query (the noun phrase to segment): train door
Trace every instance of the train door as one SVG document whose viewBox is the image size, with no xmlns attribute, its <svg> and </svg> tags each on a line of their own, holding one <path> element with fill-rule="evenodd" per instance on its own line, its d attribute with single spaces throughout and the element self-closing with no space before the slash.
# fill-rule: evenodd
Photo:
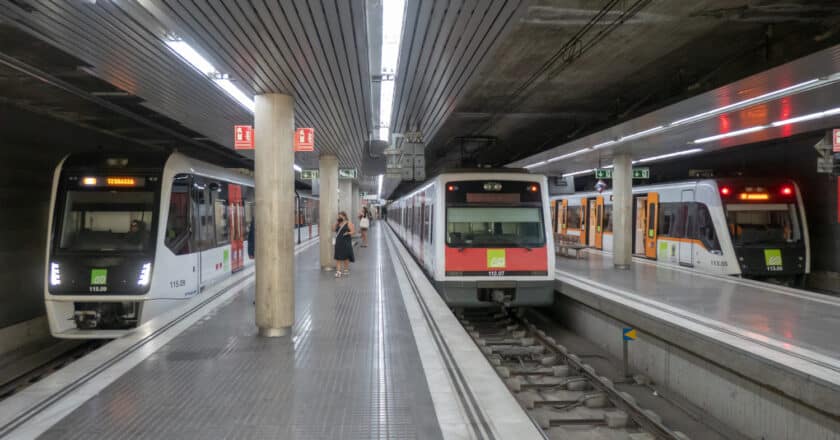
<svg viewBox="0 0 840 440">
<path fill-rule="evenodd" d="M 585 246 L 588 242 L 588 199 L 582 197 L 580 207 L 580 243 Z"/>
<path fill-rule="evenodd" d="M 560 222 L 560 231 L 559 229 L 560 234 L 566 235 L 568 230 L 568 200 L 562 199 L 560 207 L 560 216 L 559 214 Z"/>
<path fill-rule="evenodd" d="M 235 184 L 228 184 L 228 195 L 229 199 L 228 203 L 229 215 L 231 220 L 229 224 L 231 245 L 231 271 L 236 272 L 240 270 L 244 267 L 244 230 L 241 217 L 242 194 L 242 190 L 240 186 Z"/>
<path fill-rule="evenodd" d="M 594 247 L 597 249 L 603 249 L 603 234 L 604 202 L 604 196 L 598 196 L 595 200 L 595 220 Z"/>
<path fill-rule="evenodd" d="M 648 198 L 645 196 L 635 198 L 635 219 L 634 223 L 635 227 L 634 234 L 634 254 L 641 255 L 645 255 L 645 250 L 646 234 L 645 230 L 647 225 L 647 213 L 648 215 L 647 204 Z"/>
<path fill-rule="evenodd" d="M 202 254 L 209 246 L 211 240 L 207 235 L 213 231 L 207 229 L 207 214 L 209 202 L 209 195 L 204 180 L 200 177 L 195 177 L 191 193 L 192 204 L 193 208 L 191 211 L 192 216 L 193 232 L 192 236 L 193 242 L 193 248 L 196 258 L 194 272 L 198 293 L 202 292 L 202 275 L 203 267 Z M 211 241 L 216 241 L 214 236 Z"/>
<path fill-rule="evenodd" d="M 647 209 L 645 237 L 645 256 L 652 259 L 657 259 L 657 232 L 658 224 L 659 202 L 659 197 L 658 193 L 653 192 L 647 194 Z"/>
<path fill-rule="evenodd" d="M 553 234 L 557 234 L 559 230 L 558 225 L 559 225 L 558 205 L 557 200 L 551 200 L 550 203 L 550 209 L 552 225 L 552 230 L 551 228 Z"/>
<path fill-rule="evenodd" d="M 690 207 L 694 201 L 694 190 L 683 190 L 681 193 L 680 217 L 682 218 L 684 231 L 683 235 L 683 239 L 679 241 L 679 265 L 693 267 L 693 246 L 694 246 L 692 230 L 693 230 L 693 224 L 690 213 Z"/>
<path fill-rule="evenodd" d="M 596 246 L 596 242 L 597 228 L 598 224 L 597 222 L 598 218 L 597 211 L 597 199 L 590 199 L 587 203 L 587 216 L 588 220 L 587 235 L 587 243 L 591 246 Z"/>
</svg>

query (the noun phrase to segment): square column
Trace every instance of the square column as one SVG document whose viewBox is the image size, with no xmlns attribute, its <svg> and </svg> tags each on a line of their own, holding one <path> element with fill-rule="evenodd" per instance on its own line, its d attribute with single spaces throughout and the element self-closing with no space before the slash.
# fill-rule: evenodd
<svg viewBox="0 0 840 440">
<path fill-rule="evenodd" d="M 338 158 L 331 154 L 321 154 L 319 158 L 319 228 L 320 264 L 323 270 L 334 270 L 334 247 L 332 243 L 333 229 L 337 219 L 338 207 Z"/>
<path fill-rule="evenodd" d="M 358 228 L 359 219 L 358 218 L 361 208 L 361 202 L 359 194 L 359 187 L 357 182 L 353 182 L 352 187 L 352 213 L 349 213 L 351 219 Z"/>
<path fill-rule="evenodd" d="M 288 334 L 294 322 L 294 276 L 295 272 L 294 243 L 295 188 L 294 183 L 294 153 L 292 144 L 294 131 L 294 102 L 291 96 L 279 94 L 266 94 L 255 96 L 255 194 L 256 198 L 255 213 L 256 316 L 256 323 L 261 336 L 276 337 Z"/>
<path fill-rule="evenodd" d="M 614 266 L 619 269 L 629 269 L 632 259 L 632 157 L 627 153 L 614 156 L 613 183 L 613 240 Z"/>
<path fill-rule="evenodd" d="M 352 187 L 354 182 L 350 179 L 339 179 L 339 211 L 343 211 L 346 212 L 350 220 L 355 223 L 356 222 L 353 210 L 353 204 L 352 199 L 353 191 Z"/>
</svg>

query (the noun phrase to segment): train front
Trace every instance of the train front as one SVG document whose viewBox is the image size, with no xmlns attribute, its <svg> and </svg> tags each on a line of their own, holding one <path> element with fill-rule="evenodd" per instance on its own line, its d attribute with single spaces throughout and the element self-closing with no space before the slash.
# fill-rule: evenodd
<svg viewBox="0 0 840 440">
<path fill-rule="evenodd" d="M 445 204 L 444 276 L 437 284 L 438 290 L 451 306 L 478 306 L 502 303 L 514 306 L 548 305 L 554 302 L 554 261 L 553 238 L 550 233 L 546 178 L 537 175 L 500 173 L 496 174 L 479 174 L 458 179 L 444 176 L 442 183 Z"/>
<path fill-rule="evenodd" d="M 84 155 L 68 157 L 56 171 L 47 248 L 45 306 L 53 335 L 66 338 L 107 337 L 117 336 L 139 324 L 143 300 L 148 293 L 154 261 L 161 174 L 163 159 L 141 162 L 131 159 Z"/>
<path fill-rule="evenodd" d="M 810 271 L 809 246 L 806 220 L 801 197 L 798 188 L 794 182 L 783 180 L 733 180 L 719 180 L 718 186 L 735 255 L 742 274 L 752 278 L 769 278 L 798 280 Z"/>
</svg>

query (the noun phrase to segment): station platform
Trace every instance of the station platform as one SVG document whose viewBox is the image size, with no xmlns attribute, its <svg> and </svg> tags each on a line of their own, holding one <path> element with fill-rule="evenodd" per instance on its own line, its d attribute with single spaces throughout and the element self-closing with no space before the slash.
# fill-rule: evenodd
<svg viewBox="0 0 840 440">
<path fill-rule="evenodd" d="M 148 335 L 161 334 L 158 329 L 145 329 L 111 342 L 85 358 L 23 393 L 42 399 L 32 408 L 15 401 L 20 395 L 0 403 L 0 437 L 59 439 L 172 438 L 233 439 L 358 439 L 541 438 L 535 426 L 510 394 L 494 371 L 428 283 L 416 278 L 419 269 L 383 223 L 372 226 L 369 248 L 356 247 L 356 261 L 349 276 L 336 279 L 333 272 L 320 271 L 317 239 L 298 246 L 296 253 L 296 319 L 291 338 L 259 338 L 254 322 L 253 276 L 247 277 L 187 322 L 158 323 L 164 331 L 177 332 L 147 343 Z M 10 411 L 23 415 L 9 420 Z"/>
<path fill-rule="evenodd" d="M 840 327 L 840 298 L 740 278 L 710 275 L 685 268 L 659 265 L 636 257 L 630 270 L 615 270 L 610 254 L 587 250 L 582 259 L 558 258 L 556 265 L 556 289 L 566 297 L 617 320 L 625 327 L 635 327 L 643 337 L 653 336 L 762 386 L 785 395 L 832 417 L 840 415 L 840 346 L 837 341 L 837 332 Z M 654 360 L 653 348 L 648 348 L 632 360 L 637 367 L 657 372 L 660 377 L 674 377 L 676 366 L 663 359 Z M 619 333 L 615 345 L 621 354 L 621 338 Z M 702 393 L 704 384 L 698 384 L 694 392 Z"/>
</svg>

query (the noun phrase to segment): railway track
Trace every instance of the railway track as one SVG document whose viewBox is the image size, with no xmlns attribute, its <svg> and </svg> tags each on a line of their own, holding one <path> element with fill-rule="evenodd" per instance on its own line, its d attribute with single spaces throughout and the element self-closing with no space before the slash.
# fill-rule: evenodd
<svg viewBox="0 0 840 440">
<path fill-rule="evenodd" d="M 583 362 L 517 311 L 503 309 L 469 309 L 456 311 L 457 317 L 519 402 L 549 439 L 601 439 L 620 440 L 672 439 L 687 440 L 688 436 L 665 426 L 657 414 L 639 406 L 631 395 L 616 388 L 612 380 L 597 373 L 593 367 Z"/>
<path fill-rule="evenodd" d="M 8 378 L 0 385 L 0 402 L 18 393 L 33 384 L 38 382 L 76 360 L 81 358 L 99 347 L 107 341 L 99 340 L 90 340 L 58 352 L 44 360 L 39 360 L 24 368 L 21 373 L 14 375 L 14 377 Z M 25 359 L 20 362 L 26 362 Z"/>
</svg>

